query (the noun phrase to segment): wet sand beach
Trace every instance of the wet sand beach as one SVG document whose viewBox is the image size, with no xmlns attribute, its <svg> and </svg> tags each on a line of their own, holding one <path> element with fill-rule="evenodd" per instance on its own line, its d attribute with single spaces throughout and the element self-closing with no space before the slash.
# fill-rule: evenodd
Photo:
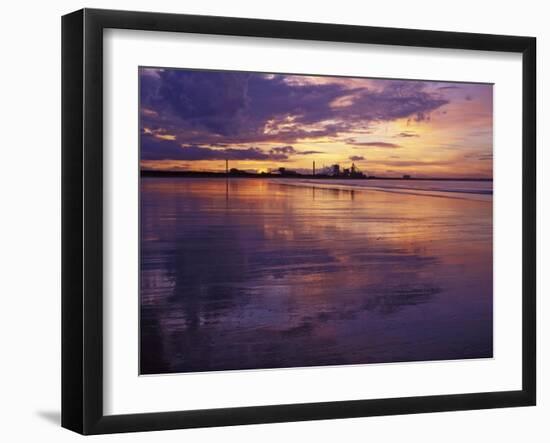
<svg viewBox="0 0 550 443">
<path fill-rule="evenodd" d="M 186 178 L 141 178 L 141 228 L 140 353 L 142 374 L 440 360 L 492 357 L 492 193 L 488 192 L 492 184 L 443 184 L 449 188 L 437 189 L 425 184 L 419 190 L 401 180 L 395 183 L 407 189 L 379 189 L 386 184 L 368 187 L 350 180 L 343 184 L 254 179 Z"/>
</svg>

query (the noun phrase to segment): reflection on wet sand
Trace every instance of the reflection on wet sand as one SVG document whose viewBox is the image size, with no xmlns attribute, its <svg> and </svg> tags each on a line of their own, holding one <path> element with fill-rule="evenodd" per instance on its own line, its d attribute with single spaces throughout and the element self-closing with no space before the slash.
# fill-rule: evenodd
<svg viewBox="0 0 550 443">
<path fill-rule="evenodd" d="M 352 190 L 289 186 L 257 179 L 144 178 L 141 187 L 141 374 L 178 372 L 267 368 L 492 357 L 492 202 L 389 193 L 372 190 Z"/>
</svg>

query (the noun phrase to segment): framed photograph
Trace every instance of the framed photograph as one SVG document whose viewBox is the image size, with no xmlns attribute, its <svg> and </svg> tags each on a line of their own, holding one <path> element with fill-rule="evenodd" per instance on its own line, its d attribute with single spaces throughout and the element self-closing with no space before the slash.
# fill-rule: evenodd
<svg viewBox="0 0 550 443">
<path fill-rule="evenodd" d="M 535 38 L 251 19 L 83 9 L 62 17 L 63 191 L 62 426 L 83 434 L 93 434 L 536 405 L 535 311 L 536 205 L 535 164 Z"/>
</svg>

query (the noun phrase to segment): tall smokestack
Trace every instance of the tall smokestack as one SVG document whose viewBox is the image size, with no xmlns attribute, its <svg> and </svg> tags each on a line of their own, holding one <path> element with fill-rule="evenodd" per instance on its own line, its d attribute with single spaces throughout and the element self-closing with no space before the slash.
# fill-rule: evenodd
<svg viewBox="0 0 550 443">
<path fill-rule="evenodd" d="M 226 166 L 226 174 L 227 176 L 229 172 L 228 163 L 228 159 L 225 160 Z"/>
<path fill-rule="evenodd" d="M 313 176 L 317 175 L 316 174 L 315 160 L 314 162 L 313 160 Z"/>
</svg>

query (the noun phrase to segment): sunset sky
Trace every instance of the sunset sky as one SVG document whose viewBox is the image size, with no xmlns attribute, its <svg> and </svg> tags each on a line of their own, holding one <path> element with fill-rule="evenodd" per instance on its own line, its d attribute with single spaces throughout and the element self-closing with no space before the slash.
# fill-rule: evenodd
<svg viewBox="0 0 550 443">
<path fill-rule="evenodd" d="M 252 171 L 268 171 L 283 167 L 310 174 L 313 160 L 318 172 L 334 163 L 348 168 L 352 162 L 368 175 L 399 177 L 406 173 L 416 177 L 437 177 L 492 178 L 492 152 L 493 100 L 492 85 L 425 81 L 269 74 L 158 68 L 140 68 L 140 136 L 142 169 L 223 171 L 228 158 L 230 167 Z"/>
</svg>

